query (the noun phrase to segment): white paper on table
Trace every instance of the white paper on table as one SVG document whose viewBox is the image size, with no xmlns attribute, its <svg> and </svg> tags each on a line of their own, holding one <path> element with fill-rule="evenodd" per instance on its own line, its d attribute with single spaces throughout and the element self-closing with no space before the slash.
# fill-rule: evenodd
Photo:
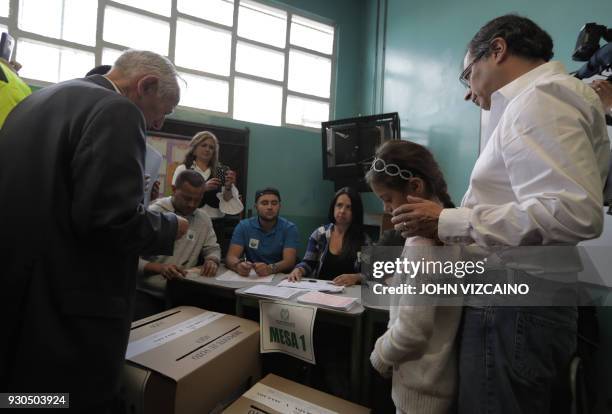
<svg viewBox="0 0 612 414">
<path fill-rule="evenodd" d="M 327 307 L 335 309 L 348 311 L 358 302 L 358 298 L 334 295 L 324 293 L 315 291 L 311 291 L 297 298 L 297 302 Z"/>
<path fill-rule="evenodd" d="M 312 279 L 303 279 L 298 282 L 292 282 L 286 279 L 282 281 L 276 286 L 283 287 L 302 289 L 313 291 L 327 292 L 334 293 L 338 293 L 344 290 L 343 286 L 334 285 L 331 281 Z"/>
<path fill-rule="evenodd" d="M 278 298 L 283 299 L 288 299 L 296 294 L 301 292 L 305 292 L 304 290 L 289 288 L 275 286 L 265 285 L 259 285 L 259 284 L 244 290 L 244 293 L 263 296 Z"/>
<path fill-rule="evenodd" d="M 268 283 L 272 282 L 274 275 L 271 275 L 263 277 L 258 276 L 254 270 L 251 270 L 248 277 L 244 277 L 233 271 L 228 269 L 223 273 L 217 276 L 216 279 L 220 281 L 231 282 L 240 282 L 263 283 Z"/>
</svg>

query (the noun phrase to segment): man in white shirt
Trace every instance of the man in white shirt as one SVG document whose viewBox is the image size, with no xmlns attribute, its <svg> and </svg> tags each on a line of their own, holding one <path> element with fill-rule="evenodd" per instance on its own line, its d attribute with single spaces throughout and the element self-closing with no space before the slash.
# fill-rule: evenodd
<svg viewBox="0 0 612 414">
<path fill-rule="evenodd" d="M 469 44 L 460 80 L 468 88 L 465 98 L 485 110 L 490 110 L 489 138 L 473 169 L 468 189 L 458 209 L 442 209 L 438 204 L 409 196 L 409 203 L 395 210 L 392 222 L 406 236 L 436 237 L 446 244 L 477 244 L 481 246 L 508 246 L 565 244 L 570 245 L 599 236 L 603 228 L 602 191 L 607 173 L 609 144 L 602 105 L 596 93 L 587 85 L 567 74 L 561 63 L 551 61 L 553 44 L 549 35 L 529 19 L 514 15 L 506 15 L 492 20 L 480 29 Z M 460 381 L 458 407 L 460 413 L 506 413 L 563 412 L 567 407 L 567 401 L 553 394 L 568 395 L 568 366 L 576 347 L 577 312 L 575 307 L 481 307 L 466 307 L 460 337 Z"/>
<path fill-rule="evenodd" d="M 188 269 L 197 265 L 200 259 L 204 261 L 200 271 L 201 276 L 215 276 L 220 262 L 221 251 L 214 231 L 211 219 L 204 212 L 198 208 L 205 189 L 205 180 L 200 174 L 191 170 L 186 170 L 179 174 L 173 187 L 173 196 L 159 199 L 149 206 L 149 210 L 162 213 L 173 213 L 185 218 L 189 223 L 189 227 L 185 236 L 175 241 L 173 255 L 144 256 L 139 259 L 139 273 L 143 276 L 139 283 L 139 290 L 161 299 L 165 296 L 166 280 L 185 277 Z"/>
</svg>

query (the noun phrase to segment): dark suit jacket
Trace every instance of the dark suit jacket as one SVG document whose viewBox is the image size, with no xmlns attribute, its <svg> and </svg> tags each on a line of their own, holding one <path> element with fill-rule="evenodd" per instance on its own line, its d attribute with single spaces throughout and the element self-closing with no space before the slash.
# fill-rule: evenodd
<svg viewBox="0 0 612 414">
<path fill-rule="evenodd" d="M 41 89 L 23 101 L 12 111 L 0 133 L 0 307 L 2 318 L 0 341 L 0 391 L 43 392 L 70 392 L 71 407 L 80 407 L 109 399 L 117 389 L 130 327 L 138 256 L 146 254 L 172 255 L 177 225 L 176 218 L 146 211 L 142 205 L 146 122 L 140 110 L 131 101 L 115 92 L 110 83 L 100 75 L 61 83 Z"/>
</svg>

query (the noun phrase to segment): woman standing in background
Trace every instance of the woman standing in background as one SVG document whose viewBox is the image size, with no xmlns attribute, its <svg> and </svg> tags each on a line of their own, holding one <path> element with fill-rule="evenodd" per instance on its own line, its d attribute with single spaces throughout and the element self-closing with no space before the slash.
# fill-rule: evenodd
<svg viewBox="0 0 612 414">
<path fill-rule="evenodd" d="M 219 162 L 219 143 L 217 137 L 210 131 L 200 131 L 190 141 L 190 148 L 183 163 L 177 167 L 173 175 L 172 184 L 174 185 L 176 179 L 181 172 L 187 169 L 191 169 L 201 174 L 206 181 L 206 189 L 200 207 L 212 218 L 222 217 L 226 214 L 235 215 L 241 213 L 244 208 L 238 190 L 235 185 L 236 173 Z"/>
</svg>

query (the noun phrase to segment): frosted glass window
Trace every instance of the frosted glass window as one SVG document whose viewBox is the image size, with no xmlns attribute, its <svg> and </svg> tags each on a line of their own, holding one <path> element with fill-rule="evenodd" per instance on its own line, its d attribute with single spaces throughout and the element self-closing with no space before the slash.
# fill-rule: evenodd
<svg viewBox="0 0 612 414">
<path fill-rule="evenodd" d="M 116 60 L 122 53 L 122 51 L 120 50 L 109 48 L 104 48 L 102 52 L 102 59 L 101 64 L 104 65 L 110 65 L 112 66 Z"/>
<path fill-rule="evenodd" d="M 240 72 L 281 81 L 284 79 L 284 53 L 261 47 L 249 44 L 245 42 L 238 42 L 236 54 L 236 70 Z"/>
<path fill-rule="evenodd" d="M 227 113 L 228 109 L 229 85 L 227 81 L 184 73 L 180 73 L 180 77 L 185 81 L 178 80 L 181 87 L 181 97 L 179 105 Z"/>
<path fill-rule="evenodd" d="M 250 1 L 241 1 L 239 6 L 238 27 L 238 35 L 242 37 L 279 47 L 284 49 L 286 42 L 286 29 L 287 13 L 281 10 Z"/>
<path fill-rule="evenodd" d="M 95 54 L 74 49 L 62 48 L 60 51 L 60 56 L 59 77 L 58 81 L 63 81 L 65 80 L 84 77 L 95 65 Z"/>
<path fill-rule="evenodd" d="M 74 78 L 83 77 L 95 64 L 95 54 L 74 49 L 65 48 L 45 43 L 33 41 L 26 39 L 19 39 L 17 50 L 17 59 L 23 66 L 20 72 L 20 76 L 27 78 L 50 82 L 56 82 Z"/>
<path fill-rule="evenodd" d="M 327 54 L 332 54 L 333 50 L 334 30 L 332 26 L 327 25 L 295 15 L 292 18 L 290 36 L 290 43 L 299 46 Z"/>
<path fill-rule="evenodd" d="M 325 58 L 295 50 L 291 50 L 289 54 L 289 71 L 288 88 L 294 91 L 326 98 L 330 97 L 331 69 L 331 59 Z"/>
<path fill-rule="evenodd" d="M 96 36 L 97 0 L 20 0 L 18 26 L 23 30 L 54 38 L 66 40 L 91 46 L 95 45 Z"/>
<path fill-rule="evenodd" d="M 234 84 L 234 119 L 247 121 L 277 126 L 281 126 L 282 96 L 282 87 L 237 77 Z"/>
<path fill-rule="evenodd" d="M 233 26 L 234 0 L 178 0 L 177 7 L 180 12 L 193 16 L 222 24 L 228 26 Z"/>
<path fill-rule="evenodd" d="M 161 15 L 169 17 L 171 14 L 171 0 L 114 0 L 115 2 L 123 4 L 130 6 Z"/>
<path fill-rule="evenodd" d="M 177 25 L 175 59 L 175 63 L 179 66 L 190 68 L 221 75 L 229 75 L 230 70 L 231 48 L 231 32 L 213 27 L 185 20 L 186 19 L 179 19 Z"/>
<path fill-rule="evenodd" d="M 306 127 L 319 128 L 321 127 L 321 122 L 329 121 L 329 103 L 293 96 L 288 96 L 287 100 L 286 115 L 286 122 L 290 124 L 301 125 Z"/>
<path fill-rule="evenodd" d="M 112 7 L 105 8 L 103 39 L 107 41 L 113 43 L 132 48 L 152 51 L 167 56 L 168 52 L 169 36 L 169 25 L 167 22 Z"/>
<path fill-rule="evenodd" d="M 4 17 L 8 17 L 9 15 L 9 0 L 0 0 L 0 16 Z M 6 29 L 3 30 L 6 31 Z"/>
</svg>

